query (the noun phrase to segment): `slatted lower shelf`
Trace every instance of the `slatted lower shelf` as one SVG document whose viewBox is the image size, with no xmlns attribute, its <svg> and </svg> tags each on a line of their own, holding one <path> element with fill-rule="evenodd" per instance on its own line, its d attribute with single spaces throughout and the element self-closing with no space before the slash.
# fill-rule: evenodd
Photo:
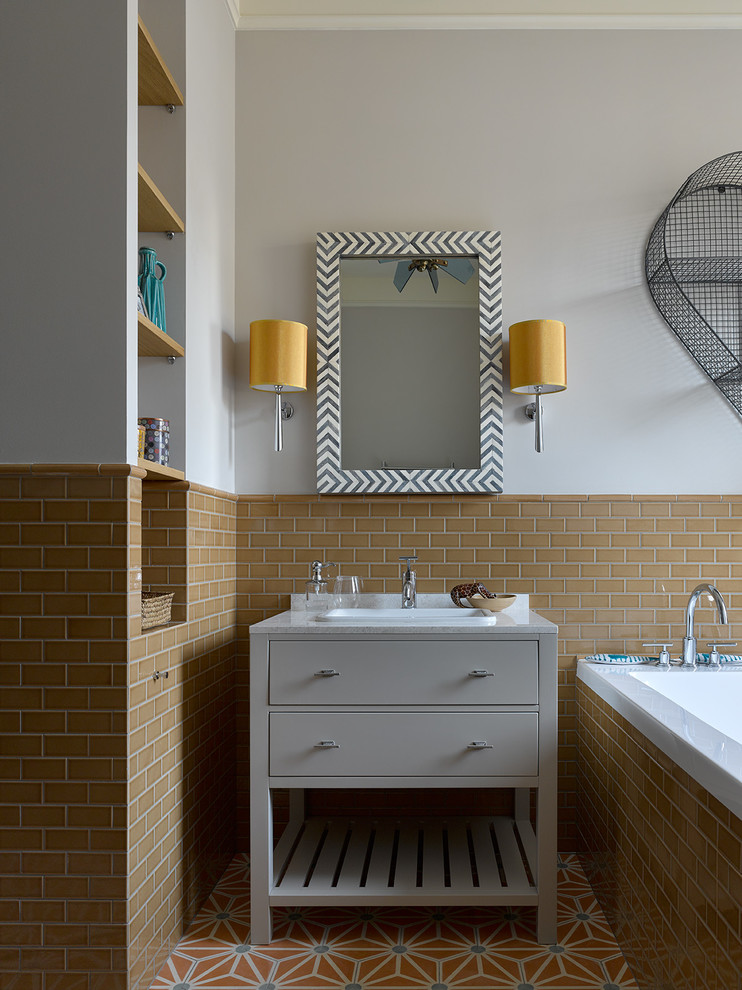
<svg viewBox="0 0 742 990">
<path fill-rule="evenodd" d="M 538 903 L 535 835 L 530 822 L 504 817 L 473 817 L 469 818 L 393 819 L 338 819 L 312 818 L 288 825 L 274 853 L 274 884 L 270 894 L 271 905 L 295 905 L 302 902 L 320 905 L 357 903 L 371 906 L 391 903 L 424 904 L 469 904 L 476 903 L 522 905 Z"/>
</svg>

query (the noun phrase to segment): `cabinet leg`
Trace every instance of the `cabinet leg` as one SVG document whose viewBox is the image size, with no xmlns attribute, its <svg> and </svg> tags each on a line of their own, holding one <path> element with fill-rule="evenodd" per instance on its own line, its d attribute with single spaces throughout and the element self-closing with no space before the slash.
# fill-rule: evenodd
<svg viewBox="0 0 742 990">
<path fill-rule="evenodd" d="M 537 910 L 537 943 L 547 945 L 553 945 L 557 943 L 557 903 L 556 892 L 540 890 L 539 895 L 539 902 Z"/>
<path fill-rule="evenodd" d="M 270 901 L 269 896 L 273 878 L 272 796 L 268 787 L 255 787 L 252 794 L 250 860 L 250 898 L 251 942 L 255 944 L 266 944 L 270 942 L 272 934 Z"/>
<path fill-rule="evenodd" d="M 270 943 L 272 939 L 272 925 L 271 910 L 269 906 L 259 912 L 255 910 L 252 895 L 251 898 L 251 920 L 250 943 L 254 945 L 265 945 Z"/>
<path fill-rule="evenodd" d="M 552 782 L 539 788 L 536 821 L 537 853 L 536 880 L 538 888 L 537 940 L 541 944 L 555 944 L 557 940 L 557 810 L 556 774 L 554 770 L 554 778 Z"/>
</svg>

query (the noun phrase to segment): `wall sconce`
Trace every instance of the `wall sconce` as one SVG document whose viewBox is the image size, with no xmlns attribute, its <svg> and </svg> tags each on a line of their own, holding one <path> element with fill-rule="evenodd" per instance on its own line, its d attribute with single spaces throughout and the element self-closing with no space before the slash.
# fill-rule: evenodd
<svg viewBox="0 0 742 990">
<path fill-rule="evenodd" d="M 259 391 L 275 391 L 275 414 L 274 451 L 281 451 L 283 446 L 282 420 L 291 418 L 294 410 L 290 402 L 281 400 L 283 392 L 306 391 L 307 341 L 307 326 L 297 322 L 281 320 L 258 320 L 250 323 L 250 386 Z"/>
<path fill-rule="evenodd" d="M 566 327 L 561 321 L 544 319 L 519 322 L 510 326 L 510 387 L 512 392 L 536 395 L 535 402 L 529 404 L 525 410 L 527 417 L 535 420 L 535 451 L 543 452 L 543 439 L 541 394 L 566 390 Z"/>
</svg>

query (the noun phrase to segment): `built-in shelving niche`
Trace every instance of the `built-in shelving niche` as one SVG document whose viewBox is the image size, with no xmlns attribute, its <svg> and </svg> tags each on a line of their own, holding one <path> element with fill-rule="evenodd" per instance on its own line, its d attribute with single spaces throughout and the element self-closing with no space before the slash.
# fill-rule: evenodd
<svg viewBox="0 0 742 990">
<path fill-rule="evenodd" d="M 158 259 L 167 269 L 164 287 L 167 321 L 166 333 L 142 315 L 138 315 L 138 360 L 137 416 L 168 419 L 170 423 L 170 468 L 163 468 L 150 462 L 139 462 L 150 480 L 169 481 L 183 479 L 185 463 L 185 357 L 187 349 L 185 287 L 186 258 L 185 225 L 182 207 L 185 201 L 185 90 L 175 80 L 185 80 L 185 0 L 139 0 L 139 81 L 138 246 L 154 248 Z"/>
<path fill-rule="evenodd" d="M 158 483 L 147 478 L 142 485 L 142 590 L 173 593 L 171 625 L 187 621 L 188 585 L 188 492 L 185 486 L 175 486 Z M 154 627 L 144 631 L 148 633 L 162 627 Z M 161 480 L 178 480 L 164 476 Z M 140 462 L 140 466 L 147 466 L 148 462 Z"/>
<path fill-rule="evenodd" d="M 185 222 L 173 202 L 184 201 L 185 111 L 167 112 L 185 105 L 183 94 L 173 74 L 184 76 L 185 58 L 185 3 L 172 0 L 165 5 L 159 0 L 140 0 L 138 83 L 139 120 L 138 211 L 139 246 L 152 246 L 167 267 L 165 291 L 168 334 L 143 315 L 138 313 L 139 395 L 139 415 L 167 418 L 171 423 L 171 463 L 184 464 L 185 443 L 183 434 L 185 426 L 184 375 L 185 338 Z M 174 593 L 170 626 L 187 621 L 187 488 L 172 483 L 184 480 L 184 471 L 164 466 L 138 458 L 137 465 L 148 473 L 142 484 L 142 590 Z M 161 39 L 167 62 L 152 37 Z M 148 634 L 168 627 L 160 626 L 143 631 Z"/>
</svg>

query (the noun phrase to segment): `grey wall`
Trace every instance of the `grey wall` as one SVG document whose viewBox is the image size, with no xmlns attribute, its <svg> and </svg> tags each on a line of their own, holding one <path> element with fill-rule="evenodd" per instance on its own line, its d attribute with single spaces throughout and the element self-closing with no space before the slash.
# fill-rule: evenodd
<svg viewBox="0 0 742 990">
<path fill-rule="evenodd" d="M 403 31 L 393 32 L 241 32 L 237 38 L 237 490 L 245 493 L 314 491 L 314 385 L 294 402 L 298 414 L 286 425 L 284 453 L 272 453 L 271 401 L 246 386 L 249 321 L 272 316 L 314 324 L 314 236 L 318 230 L 498 229 L 502 230 L 504 323 L 549 316 L 567 324 L 569 390 L 544 400 L 546 453 L 533 452 L 533 425 L 523 417 L 524 398 L 505 395 L 505 487 L 510 492 L 734 492 L 742 489 L 741 420 L 692 361 L 654 309 L 643 279 L 643 250 L 654 221 L 685 178 L 703 162 L 742 147 L 738 94 L 742 85 L 741 32 L 670 31 Z"/>
<path fill-rule="evenodd" d="M 128 389 L 127 367 L 135 360 L 135 305 L 127 315 L 127 286 L 136 280 L 136 198 L 136 129 L 129 109 L 136 104 L 136 4 L 131 0 L 70 0 L 62 4 L 43 0 L 32 5 L 4 3 L 0 9 L 0 65 L 2 69 L 2 153 L 0 157 L 0 188 L 2 192 L 2 239 L 0 263 L 0 461 L 85 462 L 127 460 L 127 439 L 135 445 L 135 393 Z M 132 426 L 127 437 L 127 409 Z"/>
<path fill-rule="evenodd" d="M 235 491 L 234 399 L 235 251 L 235 30 L 225 4 L 211 0 L 188 0 L 186 7 L 186 38 L 188 63 L 186 185 L 187 244 L 186 275 L 186 412 L 187 476 L 191 480 L 226 491 Z"/>
</svg>

